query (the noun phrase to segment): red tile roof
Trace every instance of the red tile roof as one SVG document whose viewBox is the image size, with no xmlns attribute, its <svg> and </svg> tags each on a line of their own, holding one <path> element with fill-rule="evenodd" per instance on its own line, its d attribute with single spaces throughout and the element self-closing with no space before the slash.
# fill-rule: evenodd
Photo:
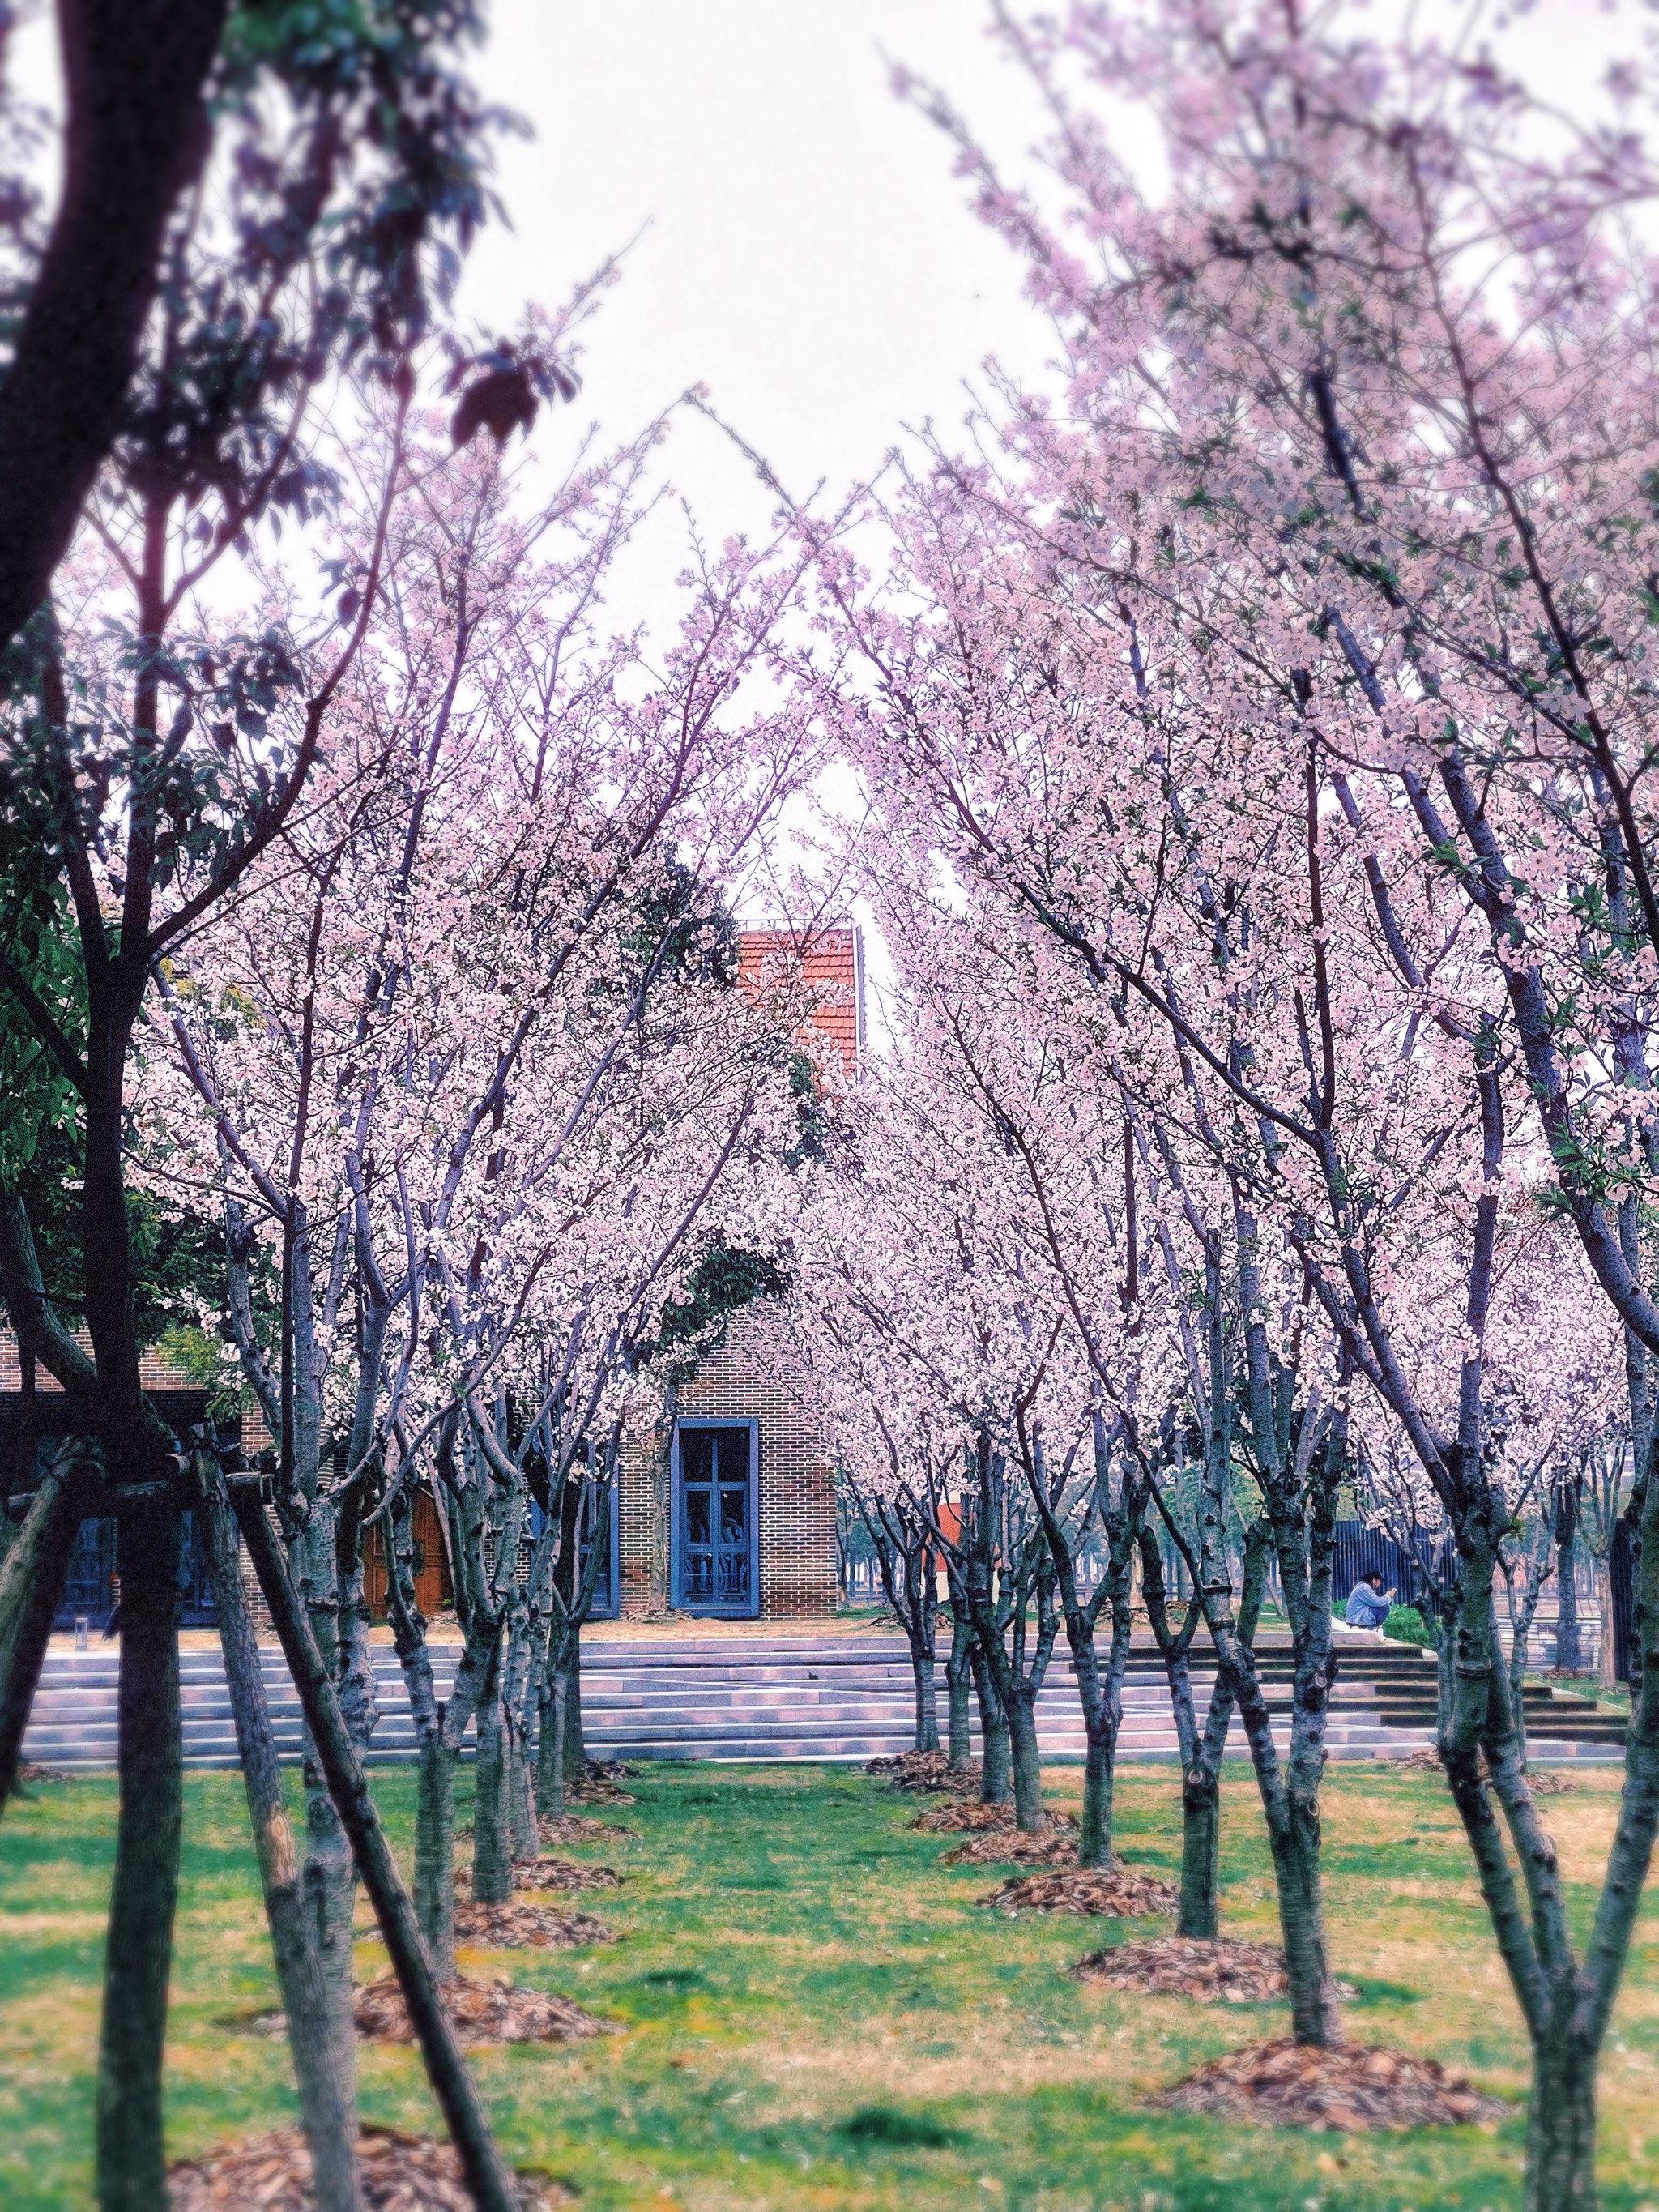
<svg viewBox="0 0 1659 2212">
<path fill-rule="evenodd" d="M 738 936 L 740 980 L 757 985 L 769 961 L 796 969 L 812 998 L 812 1010 L 799 1036 L 803 1047 L 817 1059 L 827 1046 L 848 1079 L 855 1073 L 864 1040 L 863 963 L 861 934 L 856 925 L 818 927 L 801 933 L 783 928 L 740 927 Z"/>
</svg>

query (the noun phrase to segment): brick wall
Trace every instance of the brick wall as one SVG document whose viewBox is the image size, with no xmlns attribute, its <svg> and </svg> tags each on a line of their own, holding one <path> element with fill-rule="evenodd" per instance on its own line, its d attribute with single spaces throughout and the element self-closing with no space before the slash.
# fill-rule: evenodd
<svg viewBox="0 0 1659 2212">
<path fill-rule="evenodd" d="M 678 1419 L 750 1418 L 757 1424 L 759 1614 L 762 1619 L 832 1616 L 837 1607 L 836 1531 L 831 1469 L 823 1439 L 792 1368 L 788 1304 L 764 1302 L 734 1316 L 723 1342 L 678 1394 Z M 668 1610 L 669 1480 L 668 1431 L 665 1419 L 623 1465 L 622 1486 L 622 1613 L 630 1618 L 660 1616 Z"/>
</svg>

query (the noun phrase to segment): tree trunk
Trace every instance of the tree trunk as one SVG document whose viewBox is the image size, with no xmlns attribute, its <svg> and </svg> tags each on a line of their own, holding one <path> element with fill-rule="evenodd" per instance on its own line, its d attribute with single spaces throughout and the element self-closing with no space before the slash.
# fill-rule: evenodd
<svg viewBox="0 0 1659 2212">
<path fill-rule="evenodd" d="M 477 1757 L 475 1769 L 473 1896 L 480 1903 L 506 1903 L 512 1894 L 512 1855 L 509 1796 L 510 1757 L 505 1718 L 498 1681 L 492 1680 L 490 1692 L 480 1704 L 477 1723 Z"/>
<path fill-rule="evenodd" d="M 72 1439 L 58 1449 L 0 1566 L 0 1812 L 13 1792 L 26 1729 L 84 1506 L 83 1468 L 88 1448 L 83 1440 Z"/>
<path fill-rule="evenodd" d="M 318 2212 L 360 2212 L 356 2148 L 356 2117 L 349 2087 L 331 2069 L 327 1991 L 309 1938 L 296 1852 L 265 1696 L 258 1645 L 242 1590 L 235 1524 L 216 1467 L 208 1470 L 197 1510 L 204 1537 L 246 1796 L 305 2130 L 311 2154 Z"/>
<path fill-rule="evenodd" d="M 1555 1659 L 1558 1671 L 1576 1674 L 1582 1670 L 1582 1646 L 1579 1628 L 1575 1575 L 1577 1544 L 1572 1537 L 1559 1548 L 1557 1568 L 1558 1613 Z"/>
<path fill-rule="evenodd" d="M 1609 1555 L 1596 1559 L 1597 1601 L 1600 1621 L 1598 1638 L 1598 1677 L 1601 1688 L 1608 1691 L 1618 1690 L 1616 1638 L 1614 1629 L 1614 1601 Z M 1611 1534 L 1607 1540 L 1610 1556 Z"/>
<path fill-rule="evenodd" d="M 1115 1729 L 1101 1720 L 1087 1723 L 1087 1744 L 1078 1851 L 1079 1865 L 1088 1868 L 1108 1866 L 1111 1862 Z"/>
<path fill-rule="evenodd" d="M 1036 1833 L 1045 1826 L 1047 1817 L 1041 1794 L 1041 1768 L 1034 1711 L 1035 1698 L 1025 1688 L 1008 1702 L 1006 1728 L 1011 1753 L 1017 1828 L 1022 1832 Z"/>
<path fill-rule="evenodd" d="M 299 1694 L 306 1718 L 352 1844 L 439 2103 L 456 2148 L 466 2185 L 479 2212 L 516 2212 L 517 2188 L 490 2136 L 488 2121 L 447 2014 L 408 1893 L 404 1888 L 331 1680 L 288 1574 L 287 1562 L 253 1491 L 235 1492 L 238 1519 Z"/>
<path fill-rule="evenodd" d="M 162 2104 L 163 2061 L 182 1817 L 182 1755 L 177 1625 L 179 1519 L 176 1500 L 168 1494 L 125 1515 L 118 1534 L 121 1584 L 118 1711 L 119 1809 L 115 1870 L 110 1903 L 97 2098 L 96 2190 L 101 2212 L 164 2212 L 167 2204 Z"/>
<path fill-rule="evenodd" d="M 1219 1775 L 1196 1760 L 1182 1775 L 1183 1834 L 1177 1934 L 1185 1937 L 1215 1939 L 1218 1934 L 1218 1884 L 1220 1818 Z"/>
<path fill-rule="evenodd" d="M 307 1730 L 304 1743 L 302 1774 L 306 1803 L 307 1842 L 301 1881 L 311 1940 L 328 1998 L 326 2068 L 341 2083 L 352 2108 L 356 2109 L 356 2040 L 353 2004 L 353 1960 L 356 1876 L 350 1845 L 330 1790 L 325 1768 Z M 310 1522 L 295 1546 L 306 1611 L 332 1681 L 337 1661 L 337 1574 L 333 1516 L 313 1504 Z"/>
<path fill-rule="evenodd" d="M 934 1658 L 932 1650 L 923 1650 L 913 1640 L 911 1656 L 915 1691 L 915 1718 L 914 1748 L 920 1753 L 935 1753 L 939 1749 Z"/>
<path fill-rule="evenodd" d="M 422 1744 L 418 1762 L 413 1900 L 417 1923 L 438 1976 L 448 1980 L 454 1973 L 454 1886 L 453 1875 L 454 1754 L 440 1731 Z"/>
<path fill-rule="evenodd" d="M 970 1703 L 972 1673 L 969 1657 L 973 1630 L 966 1620 L 958 1617 L 953 1623 L 951 1646 L 946 1670 L 948 1699 L 949 1768 L 957 1772 L 971 1762 L 971 1712 Z"/>
<path fill-rule="evenodd" d="M 1281 1925 L 1291 1995 L 1293 2039 L 1299 2043 L 1330 2048 L 1343 2039 L 1334 1979 L 1331 1975 L 1323 1924 L 1318 1817 L 1287 1795 L 1287 1817 L 1281 1822 L 1269 1824 L 1279 1892 Z"/>
<path fill-rule="evenodd" d="M 1000 1805 L 1009 1803 L 1012 1794 L 1011 1744 L 1007 1718 L 976 1637 L 972 1648 L 972 1674 L 980 1711 L 982 1758 L 981 1802 Z"/>
<path fill-rule="evenodd" d="M 1596 2056 L 1568 2031 L 1535 2042 L 1527 2139 L 1523 2200 L 1524 2212 L 1593 2212 L 1597 2201 L 1595 2184 Z"/>
<path fill-rule="evenodd" d="M 544 1710 L 543 1731 L 540 1741 L 537 1786 L 537 1811 L 542 1818 L 554 1821 L 562 1817 L 565 1800 L 567 1711 L 570 1676 L 568 1669 L 556 1663 L 548 1672 L 548 1703 Z"/>
<path fill-rule="evenodd" d="M 572 1634 L 569 1658 L 564 1670 L 565 1679 L 563 1756 L 565 1775 L 580 1773 L 586 1766 L 587 1757 L 584 1730 L 581 1686 L 580 1631 L 579 1624 Z"/>
</svg>

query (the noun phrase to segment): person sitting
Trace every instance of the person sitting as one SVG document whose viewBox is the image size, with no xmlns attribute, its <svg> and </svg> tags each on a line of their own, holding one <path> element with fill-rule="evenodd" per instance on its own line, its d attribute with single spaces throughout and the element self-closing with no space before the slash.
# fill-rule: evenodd
<svg viewBox="0 0 1659 2212">
<path fill-rule="evenodd" d="M 1395 1590 L 1382 1591 L 1381 1572 L 1371 1569 L 1354 1584 L 1347 1600 L 1344 1618 L 1346 1625 L 1372 1630 L 1381 1629 L 1395 1597 Z"/>
</svg>

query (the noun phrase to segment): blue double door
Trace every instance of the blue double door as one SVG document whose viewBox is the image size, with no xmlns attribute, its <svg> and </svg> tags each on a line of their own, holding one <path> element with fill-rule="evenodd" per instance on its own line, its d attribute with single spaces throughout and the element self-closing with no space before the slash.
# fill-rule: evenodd
<svg viewBox="0 0 1659 2212">
<path fill-rule="evenodd" d="M 757 1522 L 754 1423 L 740 1420 L 680 1425 L 675 1436 L 673 1598 L 676 1604 L 690 1612 L 750 1618 L 758 1612 Z"/>
</svg>

